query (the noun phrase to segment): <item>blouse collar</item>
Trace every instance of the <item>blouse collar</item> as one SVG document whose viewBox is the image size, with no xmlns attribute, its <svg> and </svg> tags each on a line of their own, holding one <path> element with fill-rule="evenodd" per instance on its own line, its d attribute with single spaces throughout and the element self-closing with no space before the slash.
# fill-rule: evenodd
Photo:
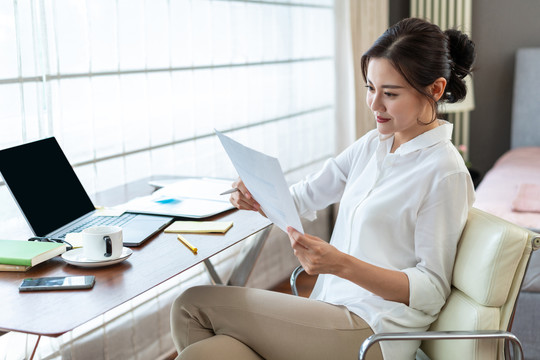
<svg viewBox="0 0 540 360">
<path fill-rule="evenodd" d="M 442 141 L 451 139 L 453 128 L 454 125 L 444 120 L 437 120 L 440 125 L 419 135 L 400 146 L 395 152 L 395 154 L 404 155 L 432 146 Z M 393 139 L 394 135 L 384 135 L 380 134 L 379 138 L 382 144 L 388 140 Z M 391 147 L 393 141 L 389 141 L 387 144 Z"/>
</svg>

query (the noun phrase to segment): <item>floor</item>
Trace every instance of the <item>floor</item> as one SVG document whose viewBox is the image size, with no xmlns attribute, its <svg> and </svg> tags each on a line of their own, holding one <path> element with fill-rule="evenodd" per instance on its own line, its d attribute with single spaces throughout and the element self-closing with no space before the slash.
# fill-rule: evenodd
<svg viewBox="0 0 540 360">
<path fill-rule="evenodd" d="M 296 282 L 297 286 L 298 296 L 309 297 L 314 285 L 317 278 L 316 276 L 311 276 L 304 272 L 302 272 L 298 277 Z M 271 290 L 274 291 L 290 294 L 292 294 L 289 279 L 287 278 Z"/>
</svg>

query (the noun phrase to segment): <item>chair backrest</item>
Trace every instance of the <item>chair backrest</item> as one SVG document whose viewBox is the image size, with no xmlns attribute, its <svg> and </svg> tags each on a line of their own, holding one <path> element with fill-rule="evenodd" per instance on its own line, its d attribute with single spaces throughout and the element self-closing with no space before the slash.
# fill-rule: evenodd
<svg viewBox="0 0 540 360">
<path fill-rule="evenodd" d="M 454 268 L 451 293 L 436 322 L 428 330 L 433 331 L 509 330 L 516 301 L 533 247 L 533 240 L 540 241 L 537 234 L 482 211 L 473 208 L 470 213 L 459 243 Z M 423 342 L 421 348 L 431 359 L 504 359 L 504 347 L 501 340 L 432 340 Z"/>
</svg>

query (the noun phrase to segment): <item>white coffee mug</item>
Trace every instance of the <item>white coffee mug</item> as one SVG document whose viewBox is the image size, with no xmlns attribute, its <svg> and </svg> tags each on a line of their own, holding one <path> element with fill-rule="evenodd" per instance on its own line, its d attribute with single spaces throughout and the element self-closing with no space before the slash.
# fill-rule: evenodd
<svg viewBox="0 0 540 360">
<path fill-rule="evenodd" d="M 94 227 L 87 228 L 82 231 L 82 235 L 83 251 L 84 257 L 90 260 L 111 260 L 119 258 L 122 253 L 123 243 L 122 228 L 118 226 L 92 226 Z"/>
</svg>

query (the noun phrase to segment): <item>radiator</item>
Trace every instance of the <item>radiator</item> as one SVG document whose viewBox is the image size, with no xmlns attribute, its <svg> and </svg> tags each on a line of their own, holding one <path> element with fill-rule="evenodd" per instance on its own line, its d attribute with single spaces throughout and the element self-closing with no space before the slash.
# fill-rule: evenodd
<svg viewBox="0 0 540 360">
<path fill-rule="evenodd" d="M 472 19 L 472 0 L 410 0 L 410 17 L 416 17 L 425 18 L 438 25 L 444 30 L 450 28 L 455 28 L 467 34 L 471 37 Z M 473 82 L 472 78 L 467 77 L 468 95 L 464 101 L 454 104 L 449 104 L 444 107 L 441 112 L 447 115 L 448 120 L 454 124 L 454 131 L 452 140 L 456 146 L 465 145 L 465 149 L 469 149 L 469 131 L 470 113 L 474 108 L 474 99 Z M 464 158 L 468 160 L 468 152 L 463 152 Z"/>
</svg>

